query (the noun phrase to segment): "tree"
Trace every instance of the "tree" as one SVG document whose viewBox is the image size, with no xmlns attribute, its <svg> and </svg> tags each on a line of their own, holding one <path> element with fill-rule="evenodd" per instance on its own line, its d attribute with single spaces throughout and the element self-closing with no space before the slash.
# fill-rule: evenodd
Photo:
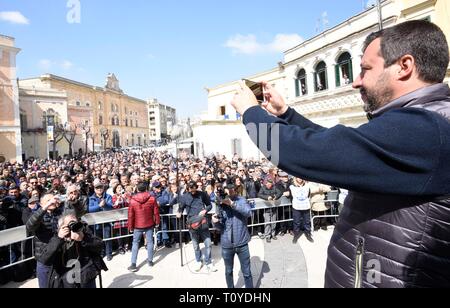
<svg viewBox="0 0 450 308">
<path fill-rule="evenodd" d="M 91 138 L 93 138 L 92 129 L 92 127 L 88 124 L 90 123 L 80 123 L 78 126 L 82 132 L 83 135 L 85 140 L 85 155 L 89 154 L 88 153 L 88 140 Z"/>
<path fill-rule="evenodd" d="M 76 127 L 75 127 L 68 123 L 64 124 L 58 124 L 55 126 L 54 133 L 54 138 L 53 151 L 54 155 L 53 159 L 56 159 L 56 146 L 61 140 L 65 139 L 69 145 L 69 155 L 72 159 L 73 155 L 73 151 L 72 147 L 76 136 L 77 135 L 76 131 Z"/>
<path fill-rule="evenodd" d="M 76 126 L 75 127 L 69 124 L 66 124 L 64 128 L 64 135 L 63 135 L 69 145 L 69 157 L 72 158 L 73 156 L 73 145 L 76 135 L 77 135 Z"/>
</svg>

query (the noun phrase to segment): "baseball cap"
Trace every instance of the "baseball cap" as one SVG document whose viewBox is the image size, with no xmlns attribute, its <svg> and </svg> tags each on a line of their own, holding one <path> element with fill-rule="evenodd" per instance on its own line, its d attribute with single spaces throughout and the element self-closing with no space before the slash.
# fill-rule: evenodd
<svg viewBox="0 0 450 308">
<path fill-rule="evenodd" d="M 34 196 L 28 200 L 28 204 L 37 203 L 40 201 L 38 197 Z"/>
<path fill-rule="evenodd" d="M 100 183 L 102 182 L 98 179 L 95 179 L 93 183 L 94 188 L 104 187 L 103 183 Z"/>
<path fill-rule="evenodd" d="M 279 171 L 278 174 L 279 177 L 288 177 L 289 176 L 286 172 L 282 171 Z"/>
</svg>

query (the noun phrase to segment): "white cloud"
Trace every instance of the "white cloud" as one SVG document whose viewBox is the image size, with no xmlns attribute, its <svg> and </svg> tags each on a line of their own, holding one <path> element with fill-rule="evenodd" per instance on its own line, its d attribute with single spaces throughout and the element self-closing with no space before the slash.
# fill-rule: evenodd
<svg viewBox="0 0 450 308">
<path fill-rule="evenodd" d="M 42 70 L 47 71 L 51 69 L 53 65 L 52 61 L 51 61 L 47 59 L 41 59 L 38 63 L 38 67 Z"/>
<path fill-rule="evenodd" d="M 156 58 L 153 54 L 150 53 L 146 55 L 146 57 L 147 59 L 152 60 Z"/>
<path fill-rule="evenodd" d="M 67 70 L 71 69 L 74 65 L 73 63 L 67 60 L 65 60 L 61 63 L 61 67 L 65 70 Z"/>
<path fill-rule="evenodd" d="M 277 34 L 272 42 L 266 43 L 259 43 L 257 37 L 253 34 L 245 35 L 237 34 L 229 39 L 224 45 L 226 47 L 232 49 L 233 54 L 244 54 L 249 55 L 261 53 L 283 52 L 301 43 L 304 40 L 299 35 L 295 34 Z"/>
<path fill-rule="evenodd" d="M 5 12 L 0 12 L 0 21 L 4 21 L 9 22 L 15 24 L 20 24 L 27 25 L 30 23 L 28 19 L 21 13 L 17 11 L 3 11 Z"/>
<path fill-rule="evenodd" d="M 48 59 L 41 59 L 38 63 L 38 67 L 42 70 L 48 72 L 51 70 L 56 69 L 61 69 L 65 71 L 70 70 L 76 66 L 70 61 L 68 60 L 57 61 L 53 61 Z"/>
<path fill-rule="evenodd" d="M 257 40 L 256 36 L 251 34 L 246 36 L 239 34 L 238 34 L 228 40 L 225 44 L 225 47 L 231 48 L 233 50 L 233 54 L 252 54 L 256 53 L 261 52 L 262 48 L 261 44 L 258 43 Z"/>
<path fill-rule="evenodd" d="M 278 52 L 283 52 L 298 45 L 304 41 L 304 39 L 298 35 L 296 34 L 277 34 L 273 42 L 269 45 L 271 50 Z"/>
</svg>

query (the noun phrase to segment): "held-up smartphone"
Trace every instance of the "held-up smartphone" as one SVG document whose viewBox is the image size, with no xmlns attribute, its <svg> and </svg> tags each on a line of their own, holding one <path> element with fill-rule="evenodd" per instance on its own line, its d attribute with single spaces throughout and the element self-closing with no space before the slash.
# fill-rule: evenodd
<svg viewBox="0 0 450 308">
<path fill-rule="evenodd" d="M 263 84 L 259 82 L 252 81 L 250 80 L 244 79 L 245 84 L 251 89 L 259 103 L 261 104 L 265 101 L 264 97 L 264 93 Z"/>
</svg>

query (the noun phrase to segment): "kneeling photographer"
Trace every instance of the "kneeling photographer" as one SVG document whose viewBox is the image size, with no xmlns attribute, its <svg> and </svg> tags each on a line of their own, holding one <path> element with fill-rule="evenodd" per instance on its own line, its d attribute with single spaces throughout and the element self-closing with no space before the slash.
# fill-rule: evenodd
<svg viewBox="0 0 450 308">
<path fill-rule="evenodd" d="M 248 220 L 251 216 L 251 207 L 245 198 L 238 196 L 234 184 L 229 184 L 223 193 L 218 196 L 217 204 L 218 204 L 217 214 L 213 216 L 212 221 L 215 227 L 221 231 L 221 236 L 222 256 L 224 260 L 226 269 L 226 280 L 228 288 L 234 288 L 234 280 L 233 276 L 234 258 L 237 254 L 241 265 L 241 270 L 243 274 L 246 288 L 253 288 L 253 280 L 251 272 L 250 252 L 248 244 L 251 238 L 248 229 Z"/>
<path fill-rule="evenodd" d="M 53 237 L 43 251 L 41 258 L 44 264 L 51 267 L 49 278 L 49 288 L 96 288 L 96 284 L 95 279 L 100 275 L 102 270 L 108 270 L 101 257 L 103 244 L 101 239 L 90 234 L 89 229 L 84 223 L 78 220 L 75 212 L 65 212 L 58 222 L 59 229 L 58 234 Z"/>
</svg>

